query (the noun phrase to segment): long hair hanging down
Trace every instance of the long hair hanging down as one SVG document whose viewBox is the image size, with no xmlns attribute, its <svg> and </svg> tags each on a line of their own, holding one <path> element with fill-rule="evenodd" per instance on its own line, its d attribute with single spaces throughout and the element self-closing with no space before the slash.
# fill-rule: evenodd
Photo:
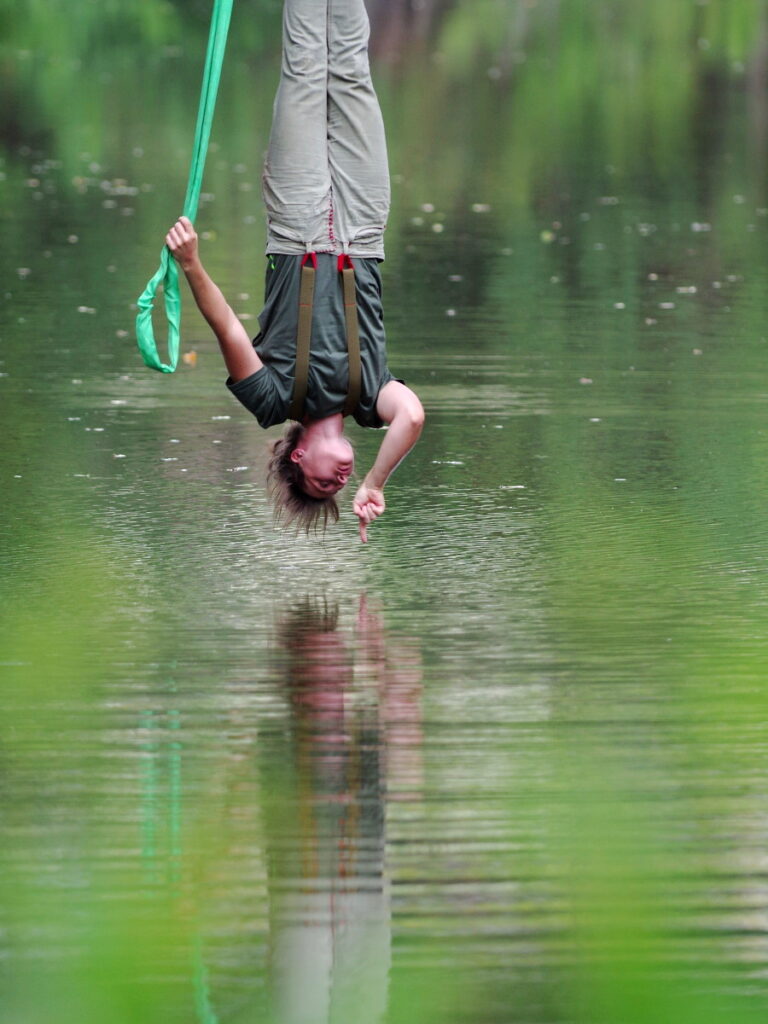
<svg viewBox="0 0 768 1024">
<path fill-rule="evenodd" d="M 273 443 L 271 456 L 268 463 L 267 486 L 274 508 L 275 522 L 285 526 L 295 524 L 298 531 L 304 530 L 308 534 L 312 531 L 325 531 L 329 522 L 334 523 L 339 520 L 339 508 L 335 497 L 321 498 L 312 497 L 303 490 L 304 474 L 299 464 L 292 461 L 290 456 L 301 439 L 303 428 L 300 423 L 292 423 L 286 429 L 283 437 Z"/>
</svg>

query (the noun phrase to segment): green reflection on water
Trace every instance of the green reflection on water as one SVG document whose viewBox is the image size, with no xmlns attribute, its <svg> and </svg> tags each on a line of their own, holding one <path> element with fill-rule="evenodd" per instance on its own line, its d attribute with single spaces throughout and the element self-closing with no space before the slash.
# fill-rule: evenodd
<svg viewBox="0 0 768 1024">
<path fill-rule="evenodd" d="M 186 303 L 186 336 L 199 361 L 168 383 L 144 375 L 130 337 L 134 302 L 185 184 L 207 12 L 172 3 L 0 6 L 3 32 L 0 363 L 4 503 L 2 617 L 3 990 L 9 1020 L 286 1020 L 286 1002 L 308 964 L 342 1002 L 314 1001 L 315 1019 L 353 1020 L 354 970 L 323 973 L 329 917 L 310 935 L 315 953 L 302 960 L 296 918 L 331 893 L 346 910 L 362 892 L 378 949 L 376 981 L 389 1021 L 746 1021 L 765 1016 L 765 669 L 765 251 L 764 12 L 758 3 L 439 3 L 407 42 L 385 24 L 392 8 L 371 7 L 380 33 L 377 78 L 390 130 L 395 199 L 385 274 L 392 365 L 424 396 L 430 418 L 424 439 L 393 482 L 390 509 L 366 552 L 357 550 L 350 518 L 320 547 L 272 531 L 261 484 L 263 437 L 229 402 L 208 333 Z M 212 268 L 244 315 L 258 313 L 264 239 L 257 183 L 270 116 L 280 4 L 242 7 L 227 66 L 200 223 Z M 319 584 L 330 616 L 310 641 L 293 627 L 311 619 Z M 376 610 L 361 628 L 359 594 Z M 363 460 L 377 439 L 359 436 Z"/>
</svg>

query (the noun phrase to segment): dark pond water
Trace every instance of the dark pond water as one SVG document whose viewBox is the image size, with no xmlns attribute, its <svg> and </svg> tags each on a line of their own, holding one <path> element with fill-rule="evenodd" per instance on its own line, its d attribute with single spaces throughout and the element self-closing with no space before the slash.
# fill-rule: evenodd
<svg viewBox="0 0 768 1024">
<path fill-rule="evenodd" d="M 132 338 L 133 310 L 183 195 L 197 92 L 200 33 L 154 47 L 67 34 L 56 57 L 35 37 L 5 45 L 2 76 L 8 101 L 0 166 L 0 399 L 3 509 L 0 769 L 3 1020 L 21 1022 L 278 1022 L 282 1024 L 735 1021 L 764 1020 L 768 955 L 768 769 L 766 456 L 768 219 L 756 25 L 728 33 L 726 7 L 713 2 L 696 29 L 645 4 L 655 49 L 632 23 L 615 26 L 612 53 L 601 51 L 571 5 L 536 7 L 497 60 L 489 3 L 470 47 L 471 11 L 460 4 L 425 48 L 376 68 L 391 139 L 395 202 L 384 271 L 392 368 L 421 394 L 429 417 L 422 441 L 390 483 L 388 512 L 361 547 L 350 507 L 321 542 L 275 530 L 261 482 L 269 439 L 227 393 L 214 342 L 185 294 L 183 364 L 172 378 L 143 369 Z M 207 263 L 246 321 L 260 311 L 264 236 L 258 188 L 275 72 L 274 45 L 257 61 L 236 41 L 223 87 L 199 224 Z M 371 460 L 379 437 L 356 432 L 359 462 Z"/>
</svg>

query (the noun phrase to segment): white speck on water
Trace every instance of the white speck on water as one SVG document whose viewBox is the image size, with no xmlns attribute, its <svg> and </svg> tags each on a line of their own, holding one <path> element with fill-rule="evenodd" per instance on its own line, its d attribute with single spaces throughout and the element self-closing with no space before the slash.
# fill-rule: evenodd
<svg viewBox="0 0 768 1024">
<path fill-rule="evenodd" d="M 425 203 L 420 206 L 421 211 L 425 213 L 433 213 L 435 210 L 435 206 L 430 203 Z"/>
<path fill-rule="evenodd" d="M 178 461 L 178 457 L 162 457 L 161 460 L 163 462 L 174 462 Z"/>
<path fill-rule="evenodd" d="M 21 268 L 17 268 L 17 273 L 20 279 L 24 279 L 28 277 L 32 273 L 31 268 L 23 267 L 19 267 Z"/>
<path fill-rule="evenodd" d="M 463 466 L 465 462 L 456 460 L 432 460 L 432 464 L 437 465 L 442 465 Z"/>
<path fill-rule="evenodd" d="M 472 211 L 475 213 L 483 214 L 491 212 L 491 205 L 484 203 L 476 203 L 472 205 Z"/>
<path fill-rule="evenodd" d="M 168 443 L 177 444 L 181 443 L 180 439 L 172 438 L 168 441 L 170 442 Z"/>
<path fill-rule="evenodd" d="M 78 312 L 82 314 L 91 314 L 91 315 L 96 313 L 96 309 L 92 307 L 84 306 L 79 306 L 77 309 Z"/>
<path fill-rule="evenodd" d="M 238 300 L 243 301 L 249 301 L 250 299 L 250 294 L 245 292 L 242 292 L 238 294 Z"/>
<path fill-rule="evenodd" d="M 119 459 L 123 459 L 127 457 L 125 454 L 119 453 L 114 453 L 112 458 Z"/>
<path fill-rule="evenodd" d="M 560 282 L 560 277 L 556 275 L 550 277 L 550 283 L 553 284 L 559 284 Z"/>
<path fill-rule="evenodd" d="M 81 417 L 72 416 L 67 418 L 69 422 L 77 422 L 81 421 Z"/>
<path fill-rule="evenodd" d="M 449 275 L 449 281 L 456 283 L 464 281 L 463 275 L 458 274 Z"/>
<path fill-rule="evenodd" d="M 231 419 L 231 415 L 215 415 L 211 417 L 211 421 L 226 421 Z"/>
<path fill-rule="evenodd" d="M 598 423 L 602 422 L 602 418 L 596 417 L 592 417 L 589 422 L 594 423 Z"/>
<path fill-rule="evenodd" d="M 247 466 L 235 466 L 237 467 L 228 468 L 227 471 L 229 472 L 233 472 L 237 473 L 246 471 L 250 468 Z"/>
<path fill-rule="evenodd" d="M 123 329 L 119 329 L 115 332 L 117 338 L 123 339 L 129 336 L 129 332 Z"/>
<path fill-rule="evenodd" d="M 253 314 L 247 313 L 238 313 L 237 318 L 241 321 L 249 321 L 253 319 Z"/>
<path fill-rule="evenodd" d="M 71 384 L 78 385 L 83 383 L 82 379 L 78 379 L 76 378 L 71 380 Z"/>
<path fill-rule="evenodd" d="M 446 312 L 446 316 L 451 317 L 451 318 L 456 316 L 456 310 L 454 309 L 447 309 Z"/>
<path fill-rule="evenodd" d="M 645 319 L 645 324 L 649 326 L 657 325 L 658 321 L 654 318 L 648 317 L 646 318 Z"/>
<path fill-rule="evenodd" d="M 20 474 L 14 474 L 14 478 L 17 479 L 22 479 L 22 475 Z"/>
<path fill-rule="evenodd" d="M 122 406 L 127 405 L 127 400 L 123 399 L 112 399 L 109 403 L 113 406 Z"/>
<path fill-rule="evenodd" d="M 695 356 L 699 356 L 703 355 L 703 350 L 699 348 L 694 348 L 691 353 Z"/>
<path fill-rule="evenodd" d="M 694 222 L 690 225 L 692 233 L 704 233 L 711 232 L 712 228 L 711 224 L 707 222 Z"/>
<path fill-rule="evenodd" d="M 438 222 L 432 225 L 432 231 L 437 234 L 443 233 L 444 229 L 444 225 Z"/>
<path fill-rule="evenodd" d="M 499 489 L 507 491 L 516 490 L 525 490 L 527 485 L 501 485 Z"/>
<path fill-rule="evenodd" d="M 578 381 L 580 385 L 589 385 L 593 384 L 593 379 L 586 377 L 581 377 Z"/>
<path fill-rule="evenodd" d="M 675 289 L 678 294 L 697 294 L 697 286 L 680 286 Z"/>
<path fill-rule="evenodd" d="M 676 304 L 672 302 L 664 302 L 659 304 L 659 308 L 666 310 L 672 310 L 676 308 Z"/>
<path fill-rule="evenodd" d="M 418 227 L 423 226 L 424 222 L 424 218 L 416 216 L 411 219 L 411 224 Z"/>
<path fill-rule="evenodd" d="M 738 194 L 733 196 L 733 202 L 738 205 L 742 205 L 746 202 L 746 198 L 742 195 Z"/>
<path fill-rule="evenodd" d="M 654 282 L 658 281 L 659 277 L 658 273 L 652 272 L 647 275 L 647 279 L 652 282 Z"/>
<path fill-rule="evenodd" d="M 623 302 L 615 302 L 613 306 L 614 309 L 618 310 L 622 310 L 626 309 L 626 304 Z"/>
<path fill-rule="evenodd" d="M 219 445 L 223 443 L 220 439 L 214 439 L 212 442 L 212 444 L 217 445 Z"/>
<path fill-rule="evenodd" d="M 722 288 L 722 282 L 718 281 L 714 281 L 713 283 L 712 281 L 712 287 L 717 290 L 718 290 Z"/>
<path fill-rule="evenodd" d="M 69 244 L 76 244 L 79 242 L 79 238 L 76 234 L 72 234 L 68 236 L 67 240 Z"/>
<path fill-rule="evenodd" d="M 627 478 L 614 478 L 614 482 L 627 482 Z"/>
<path fill-rule="evenodd" d="M 104 432 L 106 428 L 102 427 L 96 427 L 92 428 L 93 432 Z"/>
</svg>

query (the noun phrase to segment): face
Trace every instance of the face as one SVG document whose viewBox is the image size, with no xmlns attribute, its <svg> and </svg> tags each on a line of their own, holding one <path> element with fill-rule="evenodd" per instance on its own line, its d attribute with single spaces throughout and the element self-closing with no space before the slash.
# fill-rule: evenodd
<svg viewBox="0 0 768 1024">
<path fill-rule="evenodd" d="M 344 438 L 332 439 L 313 439 L 302 445 L 297 446 L 291 454 L 291 459 L 300 465 L 304 474 L 304 491 L 314 498 L 325 498 L 333 496 L 346 485 L 354 467 L 354 452 L 350 443 Z"/>
</svg>

